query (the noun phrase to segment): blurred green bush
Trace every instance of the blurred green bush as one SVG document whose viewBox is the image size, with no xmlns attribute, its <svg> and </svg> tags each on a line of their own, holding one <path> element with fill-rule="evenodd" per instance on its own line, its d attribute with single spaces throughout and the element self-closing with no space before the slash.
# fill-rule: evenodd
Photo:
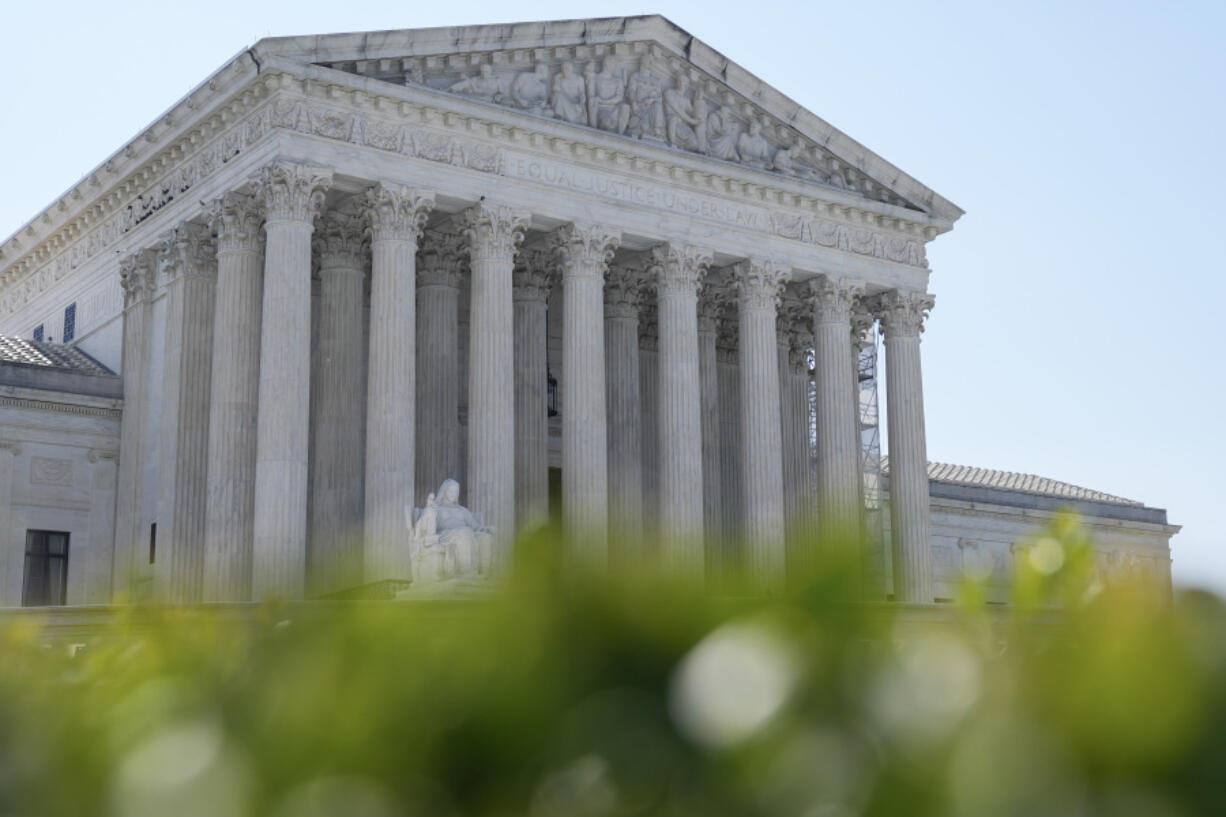
<svg viewBox="0 0 1226 817">
<path fill-rule="evenodd" d="M 652 574 L 589 577 L 566 570 L 558 542 L 546 533 L 521 543 L 517 568 L 498 598 L 463 602 L 348 602 L 181 609 L 134 604 L 83 647 L 70 648 L 28 615 L 0 625 L 0 815 L 164 817 L 389 817 L 393 815 L 531 815 L 535 817 L 597 817 L 603 815 L 966 815 L 1115 815 L 1155 817 L 1226 814 L 1226 612 L 1220 599 L 1194 591 L 1170 596 L 1144 584 L 1105 586 L 1095 577 L 1088 540 L 1074 519 L 1062 518 L 1033 543 L 1037 556 L 1022 561 L 1011 611 L 991 610 L 969 580 L 959 605 L 933 612 L 845 601 L 840 570 L 828 565 L 796 591 L 775 599 L 705 595 Z"/>
</svg>

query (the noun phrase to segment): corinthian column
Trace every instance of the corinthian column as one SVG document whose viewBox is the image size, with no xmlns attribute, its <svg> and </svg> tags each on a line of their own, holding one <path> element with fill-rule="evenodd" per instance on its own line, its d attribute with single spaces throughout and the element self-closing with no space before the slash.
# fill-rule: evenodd
<svg viewBox="0 0 1226 817">
<path fill-rule="evenodd" d="M 507 207 L 483 202 L 463 212 L 462 221 L 469 244 L 471 271 L 467 456 L 468 504 L 484 523 L 494 528 L 496 566 L 506 566 L 515 529 L 514 500 L 515 495 L 514 396 L 513 266 L 516 249 L 522 241 L 528 222 L 528 214 Z"/>
<path fill-rule="evenodd" d="M 779 589 L 783 583 L 785 559 L 781 406 L 776 324 L 777 303 L 789 271 L 780 265 L 750 259 L 736 266 L 739 318 L 741 426 L 745 536 L 747 551 L 746 572 L 751 587 L 761 590 Z"/>
<path fill-rule="evenodd" d="M 549 251 L 537 249 L 530 252 L 521 250 L 517 256 L 513 272 L 513 305 L 515 384 L 515 518 L 519 531 L 547 523 L 549 510 L 548 473 L 548 421 L 547 304 L 551 283 Z"/>
<path fill-rule="evenodd" d="M 427 228 L 423 234 L 417 269 L 417 353 L 416 357 L 417 399 L 415 504 L 421 504 L 426 492 L 437 491 L 445 479 L 459 477 L 461 467 L 459 413 L 460 378 L 458 318 L 460 277 L 467 265 L 461 235 Z"/>
<path fill-rule="evenodd" d="M 722 287 L 714 287 L 707 283 L 703 288 L 698 305 L 698 340 L 703 476 L 703 526 L 706 543 L 704 555 L 707 580 L 712 582 L 721 569 L 719 532 L 721 527 L 722 503 L 718 362 L 717 344 L 718 322 L 727 294 Z"/>
<path fill-rule="evenodd" d="M 859 500 L 859 429 L 849 396 L 854 387 L 854 374 L 848 350 L 851 308 L 863 288 L 851 282 L 822 275 L 813 280 L 810 286 L 815 299 L 814 326 L 814 344 L 816 364 L 816 392 L 818 507 L 818 531 L 824 547 L 853 541 L 859 532 L 857 504 Z"/>
<path fill-rule="evenodd" d="M 656 272 L 659 346 L 659 454 L 660 526 L 664 569 L 689 578 L 701 579 L 704 574 L 701 409 L 697 328 L 697 292 L 700 281 L 712 259 L 712 252 L 691 246 L 668 244 L 652 248 L 652 263 Z"/>
<path fill-rule="evenodd" d="M 122 415 L 120 435 L 120 459 L 116 505 L 116 542 L 113 565 L 113 589 L 118 596 L 131 592 L 140 566 L 148 563 L 140 557 L 148 552 L 143 501 L 144 424 L 147 420 L 150 314 L 156 279 L 156 251 L 146 248 L 120 260 L 120 277 L 124 295 L 123 339 L 121 373 L 126 407 Z"/>
<path fill-rule="evenodd" d="M 920 337 L 925 317 L 934 304 L 932 296 L 923 293 L 892 290 L 880 296 L 880 317 L 885 340 L 887 380 L 887 413 L 889 440 L 890 498 L 893 568 L 896 600 L 908 602 L 931 603 L 934 599 L 931 531 L 920 349 Z"/>
<path fill-rule="evenodd" d="M 250 599 L 257 443 L 257 418 L 263 273 L 262 209 L 254 197 L 233 192 L 215 203 L 211 224 L 217 233 L 218 256 L 209 423 L 203 601 L 244 601 Z"/>
<path fill-rule="evenodd" d="M 562 427 L 562 506 L 565 537 L 576 562 L 583 567 L 602 571 L 608 566 L 608 470 L 604 332 L 592 330 L 602 325 L 604 314 L 604 281 L 607 265 L 620 241 L 620 234 L 605 227 L 573 223 L 560 228 L 552 235 L 552 247 L 560 267 L 563 291 L 563 373 L 561 403 Z"/>
<path fill-rule="evenodd" d="M 433 203 L 433 196 L 400 186 L 381 185 L 367 192 L 366 202 L 371 228 L 372 275 L 368 374 L 365 485 L 365 545 L 364 570 L 366 583 L 387 580 L 411 580 L 411 568 L 404 542 L 407 535 L 404 508 L 414 502 L 415 384 L 415 302 L 417 242 Z"/>
<path fill-rule="evenodd" d="M 362 394 L 364 354 L 364 279 L 362 249 L 363 219 L 351 212 L 331 211 L 325 215 L 315 236 L 315 248 L 320 260 L 320 297 L 313 448 L 311 458 L 311 531 L 309 559 L 311 593 L 316 596 L 362 583 L 361 541 L 363 496 L 363 464 L 362 433 L 364 406 L 358 395 Z"/>
<path fill-rule="evenodd" d="M 158 475 L 158 500 L 159 544 L 165 556 L 156 565 L 157 584 L 174 603 L 198 603 L 202 596 L 206 520 L 208 435 L 216 265 L 216 247 L 206 226 L 185 222 L 164 239 L 161 248 L 161 267 L 167 283 L 166 329 L 163 345 L 161 424 Z"/>
<path fill-rule="evenodd" d="M 654 294 L 654 280 L 645 272 L 644 289 L 639 315 L 640 336 L 639 341 L 641 446 L 643 514 L 644 535 L 653 543 L 659 538 L 660 488 L 659 409 L 659 349 L 657 312 Z M 634 549 L 641 562 L 655 551 L 649 551 L 644 542 Z"/>
<path fill-rule="evenodd" d="M 611 565 L 615 567 L 629 565 L 637 555 L 643 534 L 642 427 L 640 396 L 639 304 L 642 284 L 642 271 L 620 265 L 610 270 L 604 292 L 604 326 L 606 353 L 606 401 L 608 416 L 608 499 Z"/>
<path fill-rule="evenodd" d="M 324 192 L 331 182 L 331 171 L 280 161 L 260 171 L 256 184 L 266 209 L 266 243 L 260 354 L 252 582 L 253 596 L 301 597 L 304 589 L 307 504 L 311 322 L 311 238 L 314 218 L 322 204 Z"/>
</svg>

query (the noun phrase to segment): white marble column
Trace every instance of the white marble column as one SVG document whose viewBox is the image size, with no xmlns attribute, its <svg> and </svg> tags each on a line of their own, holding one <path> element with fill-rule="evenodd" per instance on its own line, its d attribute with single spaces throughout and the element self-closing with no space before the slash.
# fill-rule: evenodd
<svg viewBox="0 0 1226 817">
<path fill-rule="evenodd" d="M 11 574 L 17 567 L 19 555 L 24 552 L 25 543 L 22 539 L 25 530 L 14 522 L 12 506 L 15 461 L 22 451 L 21 443 L 15 440 L 0 440 L 0 519 L 5 521 L 0 526 L 0 607 L 15 607 L 21 605 L 22 582 L 24 577 Z M 109 584 L 105 589 L 109 597 L 111 588 Z"/>
<path fill-rule="evenodd" d="M 644 541 L 642 546 L 636 549 L 641 562 L 657 558 L 656 544 L 660 534 L 659 515 L 660 509 L 659 390 L 659 351 L 657 314 L 653 279 L 645 283 L 639 315 L 639 356 L 642 482 Z"/>
<path fill-rule="evenodd" d="M 417 404 L 415 506 L 421 506 L 428 492 L 437 492 L 445 479 L 459 479 L 462 467 L 459 418 L 460 373 L 459 350 L 459 307 L 460 277 L 467 270 L 467 258 L 462 236 L 457 233 L 428 229 L 423 232 L 418 256 L 417 279 L 417 343 L 416 356 Z"/>
<path fill-rule="evenodd" d="M 518 530 L 525 531 L 547 523 L 549 516 L 548 460 L 548 430 L 547 305 L 552 281 L 550 252 L 536 248 L 532 251 L 521 250 L 517 255 L 513 272 L 513 303 L 515 390 L 515 517 Z"/>
<path fill-rule="evenodd" d="M 155 565 L 155 585 L 168 601 L 176 603 L 199 603 L 202 598 L 205 546 L 208 444 L 213 326 L 217 254 L 208 226 L 185 222 L 165 237 L 160 247 L 160 265 L 167 288 L 161 385 L 162 391 L 159 450 L 157 515 L 159 559 Z"/>
<path fill-rule="evenodd" d="M 599 330 L 604 320 L 604 282 L 607 266 L 620 241 L 620 233 L 598 225 L 572 223 L 559 228 L 551 237 L 551 244 L 560 268 L 563 303 L 563 358 L 561 387 L 562 451 L 562 507 L 565 538 L 576 566 L 601 571 L 608 567 L 608 438 L 606 404 L 604 332 Z"/>
<path fill-rule="evenodd" d="M 111 602 L 112 570 L 112 557 L 114 545 L 115 502 L 117 483 L 118 452 L 113 449 L 90 449 L 86 455 L 90 464 L 90 501 L 88 521 L 90 555 L 86 568 L 88 572 L 84 585 L 82 602 L 88 604 L 106 604 Z M 0 462 L 0 518 L 4 518 L 4 493 L 3 464 Z M 0 441 L 0 459 L 3 459 L 3 443 Z"/>
<path fill-rule="evenodd" d="M 784 577 L 785 555 L 781 406 L 777 333 L 777 302 L 789 271 L 780 265 L 750 259 L 736 265 L 735 273 L 738 292 L 741 429 L 746 556 L 746 576 L 752 589 L 769 591 L 781 589 Z"/>
<path fill-rule="evenodd" d="M 467 494 L 469 508 L 494 530 L 496 567 L 508 567 L 515 528 L 514 503 L 514 397 L 513 266 L 516 249 L 522 241 L 530 216 L 505 206 L 482 202 L 464 211 L 461 218 L 469 245 L 471 273 L 471 298 L 469 316 L 468 389 Z"/>
<path fill-rule="evenodd" d="M 892 548 L 895 600 L 907 602 L 930 603 L 934 601 L 930 512 L 920 347 L 924 319 L 935 301 L 929 294 L 893 290 L 882 294 L 879 303 L 886 357 Z"/>
<path fill-rule="evenodd" d="M 371 231 L 372 274 L 366 413 L 364 580 L 368 583 L 391 580 L 407 581 L 412 579 L 406 537 L 405 506 L 414 504 L 415 457 L 416 261 L 418 239 L 434 203 L 433 196 L 399 185 L 382 184 L 368 191 L 365 200 Z"/>
<path fill-rule="evenodd" d="M 652 248 L 652 261 L 657 277 L 657 312 L 659 343 L 659 445 L 660 531 L 664 569 L 684 578 L 702 580 L 704 571 L 701 412 L 697 327 L 697 291 L 702 278 L 712 259 L 710 251 L 687 245 L 667 244 Z"/>
<path fill-rule="evenodd" d="M 785 456 L 791 459 L 790 471 L 797 480 L 792 492 L 794 503 L 794 518 L 790 521 L 791 537 L 801 548 L 812 543 L 815 525 L 816 485 L 810 469 L 809 382 L 808 350 L 811 346 L 811 332 L 807 314 L 803 322 L 795 321 L 789 333 L 789 361 L 787 399 L 792 402 L 791 418 L 793 425 L 785 434 Z"/>
<path fill-rule="evenodd" d="M 116 597 L 125 597 L 133 591 L 135 583 L 147 569 L 147 538 L 143 510 L 144 426 L 146 422 L 149 383 L 150 325 L 151 302 L 156 286 L 156 251 L 146 248 L 120 260 L 120 277 L 124 295 L 123 343 L 121 369 L 125 406 L 121 419 L 119 482 L 116 500 L 116 545 L 113 561 L 113 589 Z"/>
<path fill-rule="evenodd" d="M 784 309 L 781 305 L 776 321 L 776 353 L 780 399 L 780 421 L 783 452 L 782 462 L 783 474 L 783 498 L 785 537 L 790 562 L 797 545 L 797 526 L 800 495 L 803 485 L 799 480 L 800 474 L 794 454 L 797 442 L 795 435 L 796 421 L 796 406 L 792 393 L 791 367 L 790 358 L 792 333 Z"/>
<path fill-rule="evenodd" d="M 717 343 L 720 417 L 721 515 L 719 533 L 723 541 L 717 582 L 734 578 L 742 564 L 741 536 L 743 530 L 742 503 L 741 439 L 739 351 L 737 328 L 739 321 L 736 308 L 732 305 L 719 321 L 719 335 Z"/>
<path fill-rule="evenodd" d="M 722 495 L 718 363 L 717 343 L 718 323 L 727 293 L 722 288 L 704 285 L 698 304 L 698 340 L 703 479 L 703 516 L 705 572 L 710 582 L 721 573 L 720 538 L 722 515 Z"/>
<path fill-rule="evenodd" d="M 208 448 L 204 574 L 202 599 L 206 602 L 250 600 L 257 440 L 257 418 L 263 278 L 263 212 L 257 200 L 248 194 L 231 193 L 215 203 L 211 223 L 217 234 L 218 266 L 215 299 Z"/>
<path fill-rule="evenodd" d="M 261 170 L 256 183 L 266 209 L 266 241 L 260 355 L 253 549 L 252 592 L 256 599 L 271 597 L 299 598 L 304 592 L 307 503 L 311 322 L 311 239 L 314 218 L 322 205 L 325 188 L 331 184 L 331 171 L 279 161 Z"/>
<path fill-rule="evenodd" d="M 814 336 L 816 383 L 818 530 L 823 548 L 846 544 L 858 536 L 859 468 L 859 439 L 858 422 L 849 399 L 854 383 L 854 374 L 847 346 L 850 333 L 850 311 L 862 288 L 853 282 L 822 275 L 813 280 L 810 286 L 815 299 Z"/>
<path fill-rule="evenodd" d="M 612 568 L 630 566 L 641 550 L 640 542 L 643 536 L 643 500 L 642 429 L 640 376 L 639 312 L 643 272 L 630 266 L 619 266 L 611 269 L 605 286 L 604 305 L 604 327 L 606 351 L 606 400 L 608 419 L 608 496 L 610 541 L 609 556 Z"/>
<path fill-rule="evenodd" d="M 364 473 L 362 436 L 365 408 L 362 400 L 363 370 L 366 359 L 364 348 L 364 296 L 363 219 L 350 209 L 325 213 L 314 236 L 320 274 L 319 338 L 314 407 L 311 465 L 310 541 L 308 587 L 312 596 L 324 594 L 362 584 L 363 481 Z"/>
</svg>

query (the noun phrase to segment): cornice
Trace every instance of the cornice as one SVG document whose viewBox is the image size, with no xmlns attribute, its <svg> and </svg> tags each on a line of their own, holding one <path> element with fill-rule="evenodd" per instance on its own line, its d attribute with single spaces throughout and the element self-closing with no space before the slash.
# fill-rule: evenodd
<svg viewBox="0 0 1226 817">
<path fill-rule="evenodd" d="M 58 227 L 29 239 L 25 229 L 0 247 L 0 262 L 14 259 L 0 271 L 0 315 L 13 312 L 97 254 L 238 155 L 276 131 L 290 131 L 493 174 L 504 174 L 502 146 L 517 148 L 595 170 L 612 170 L 637 179 L 771 209 L 770 235 L 926 269 L 923 244 L 944 230 L 926 215 L 897 206 L 868 201 L 745 168 L 658 146 L 624 140 L 600 131 L 537 118 L 420 87 L 398 87 L 382 81 L 272 57 L 256 77 L 235 73 L 241 79 L 255 79 L 220 101 L 223 89 L 235 91 L 236 81 L 212 83 L 202 98 L 215 104 L 208 108 L 193 93 L 164 119 L 195 113 L 196 121 L 184 121 L 174 139 L 168 129 L 147 129 L 144 141 L 158 152 L 136 151 L 102 175 L 96 172 L 59 202 L 68 212 Z M 133 170 L 106 189 L 102 178 L 116 176 L 127 166 Z M 100 188 L 88 202 L 82 189 Z M 75 199 L 75 213 L 63 202 Z"/>
</svg>

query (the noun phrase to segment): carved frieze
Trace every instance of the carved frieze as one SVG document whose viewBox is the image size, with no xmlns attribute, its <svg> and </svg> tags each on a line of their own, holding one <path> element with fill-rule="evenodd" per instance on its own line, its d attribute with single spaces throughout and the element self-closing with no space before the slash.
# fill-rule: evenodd
<svg viewBox="0 0 1226 817">
<path fill-rule="evenodd" d="M 30 459 L 30 469 L 29 480 L 31 484 L 58 487 L 73 487 L 74 465 L 72 460 L 37 456 Z"/>
</svg>

